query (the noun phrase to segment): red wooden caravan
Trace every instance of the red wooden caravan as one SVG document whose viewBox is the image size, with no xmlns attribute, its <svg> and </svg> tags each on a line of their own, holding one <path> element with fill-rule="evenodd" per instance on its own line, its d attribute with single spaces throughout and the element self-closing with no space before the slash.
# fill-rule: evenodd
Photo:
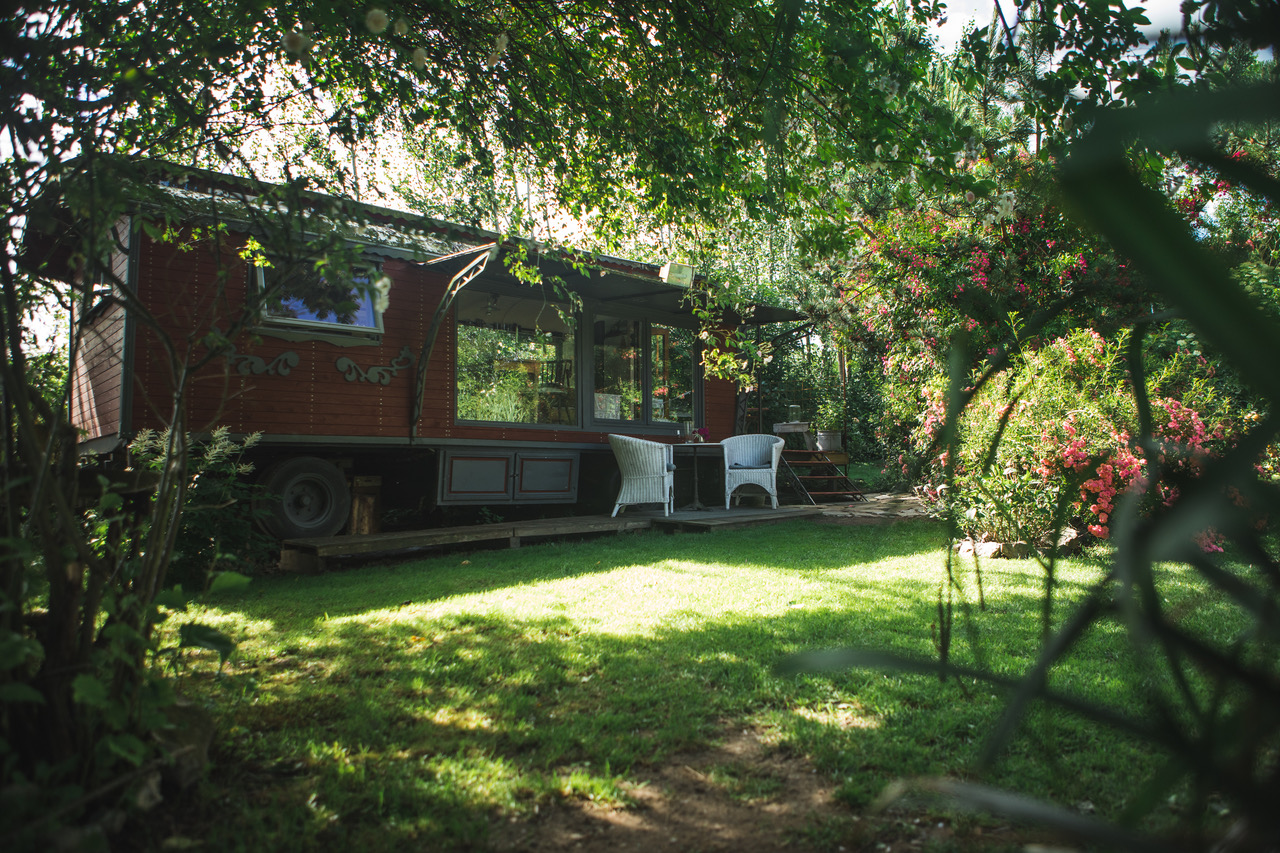
<svg viewBox="0 0 1280 853">
<path fill-rule="evenodd" d="M 346 522 L 350 483 L 379 476 L 386 498 L 419 506 L 572 503 L 584 498 L 611 502 L 615 468 L 606 435 L 620 433 L 670 442 L 702 426 L 714 441 L 734 433 L 736 389 L 732 383 L 703 376 L 698 322 L 690 306 L 692 291 L 673 269 L 601 256 L 579 257 L 475 229 L 317 194 L 284 196 L 280 188 L 201 171 L 173 170 L 138 194 L 139 202 L 118 226 L 119 240 L 93 304 L 80 318 L 87 332 L 73 364 L 73 420 L 89 453 L 120 454 L 137 431 L 168 426 L 178 383 L 186 381 L 186 424 L 197 434 L 222 424 L 241 436 L 260 431 L 259 467 L 267 484 L 281 496 L 273 526 L 281 537 L 329 535 Z M 759 308 L 751 322 L 793 319 L 792 312 Z M 177 229 L 158 228 L 158 211 L 182 210 Z M 538 269 L 544 283 L 528 285 L 512 259 Z M 245 305 L 259 303 L 265 294 L 266 308 L 241 323 Z M 180 368 L 217 352 L 187 378 Z"/>
</svg>

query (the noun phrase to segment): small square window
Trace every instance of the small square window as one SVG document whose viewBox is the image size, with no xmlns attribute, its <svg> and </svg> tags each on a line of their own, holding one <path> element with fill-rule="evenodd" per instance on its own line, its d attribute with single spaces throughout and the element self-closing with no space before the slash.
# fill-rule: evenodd
<svg viewBox="0 0 1280 853">
<path fill-rule="evenodd" d="M 328 282 L 319 271 L 292 272 L 282 277 L 275 268 L 256 267 L 256 278 L 261 293 L 279 284 L 279 289 L 267 303 L 264 310 L 265 320 L 272 324 L 364 333 L 381 333 L 382 318 L 374 303 L 374 297 L 367 287 L 375 270 L 364 268 L 354 271 L 350 285 L 345 287 Z M 311 297 L 304 301 L 303 294 Z"/>
</svg>

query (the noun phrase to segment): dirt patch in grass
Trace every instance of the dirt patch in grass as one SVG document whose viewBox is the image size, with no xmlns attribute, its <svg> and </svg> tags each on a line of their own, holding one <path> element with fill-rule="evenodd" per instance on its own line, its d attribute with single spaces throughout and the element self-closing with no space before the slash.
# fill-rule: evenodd
<svg viewBox="0 0 1280 853">
<path fill-rule="evenodd" d="M 887 851 L 895 853 L 925 849 L 993 849 L 1021 840 L 1007 830 L 991 827 L 966 827 L 962 843 L 949 821 L 904 813 L 864 816 L 835 799 L 835 781 L 816 772 L 804 757 L 765 742 L 754 731 L 730 732 L 720 745 L 695 753 L 673 756 L 661 766 L 634 769 L 624 788 L 630 804 L 618 805 L 571 799 L 541 807 L 531 819 L 511 818 L 493 825 L 488 847 L 496 851 L 574 851 L 578 853 L 603 853 L 615 851 L 734 851 L 740 853 L 771 851 Z"/>
<path fill-rule="evenodd" d="M 719 746 L 696 753 L 676 755 L 660 766 L 634 769 L 623 791 L 631 803 L 620 806 L 572 799 L 541 808 L 531 821 L 517 820 L 494 826 L 490 842 L 494 850 L 639 851 L 759 851 L 783 848 L 804 849 L 802 834 L 810 826 L 845 812 L 832 802 L 833 784 L 817 774 L 803 758 L 764 744 L 753 731 L 732 732 Z"/>
</svg>

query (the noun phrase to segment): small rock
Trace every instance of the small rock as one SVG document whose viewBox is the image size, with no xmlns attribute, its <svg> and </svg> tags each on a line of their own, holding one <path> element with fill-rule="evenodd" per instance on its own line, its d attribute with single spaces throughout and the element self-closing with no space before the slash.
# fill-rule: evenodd
<svg viewBox="0 0 1280 853">
<path fill-rule="evenodd" d="M 1062 533 L 1058 542 L 1058 550 L 1060 554 L 1069 555 L 1078 554 L 1093 535 L 1085 531 L 1080 531 L 1073 527 L 1068 527 Z"/>
<path fill-rule="evenodd" d="M 979 557 L 992 558 L 1002 556 L 1005 547 L 1003 543 L 995 542 L 980 542 L 975 545 L 973 550 Z"/>
<path fill-rule="evenodd" d="M 1004 552 L 1004 556 L 1016 559 L 1022 559 L 1028 557 L 1031 552 L 1031 548 L 1029 544 L 1023 540 L 1005 544 Z"/>
</svg>

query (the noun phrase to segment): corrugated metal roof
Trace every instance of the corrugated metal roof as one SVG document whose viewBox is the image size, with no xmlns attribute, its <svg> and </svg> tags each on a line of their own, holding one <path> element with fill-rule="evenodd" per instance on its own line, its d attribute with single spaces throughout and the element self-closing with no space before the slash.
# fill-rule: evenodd
<svg viewBox="0 0 1280 853">
<path fill-rule="evenodd" d="M 523 247 L 549 275 L 561 277 L 569 288 L 604 303 L 613 303 L 675 315 L 689 315 L 690 288 L 663 281 L 659 265 L 596 254 L 584 254 L 527 239 L 509 237 L 488 230 L 307 190 L 300 196 L 309 203 L 308 209 L 297 211 L 296 216 L 319 233 L 335 233 L 363 251 L 379 256 L 394 257 L 417 263 L 428 263 L 496 243 L 505 248 Z M 268 218 L 287 219 L 295 213 L 267 197 L 277 186 L 199 169 L 180 169 L 187 186 L 162 183 L 155 188 L 196 218 L 215 218 L 249 225 L 266 224 Z M 803 316 L 790 308 L 754 305 L 749 322 L 753 324 L 798 320 Z M 491 264 L 482 279 L 513 284 L 518 282 L 501 264 Z M 578 271 L 577 265 L 586 266 L 588 274 Z M 340 216 L 321 212 L 327 207 Z M 742 322 L 742 318 L 730 317 L 729 322 Z"/>
<path fill-rule="evenodd" d="M 355 222 L 322 215 L 310 210 L 301 210 L 297 214 L 318 232 L 334 233 L 367 251 L 377 254 L 421 262 L 458 253 L 480 245 L 409 226 L 408 222 L 394 225 L 371 222 Z M 175 203 L 179 209 L 194 219 L 215 219 L 250 226 L 263 221 L 264 217 L 288 217 L 291 213 L 284 205 L 253 196 L 242 195 L 215 190 L 200 190 L 161 184 L 156 190 Z"/>
</svg>

